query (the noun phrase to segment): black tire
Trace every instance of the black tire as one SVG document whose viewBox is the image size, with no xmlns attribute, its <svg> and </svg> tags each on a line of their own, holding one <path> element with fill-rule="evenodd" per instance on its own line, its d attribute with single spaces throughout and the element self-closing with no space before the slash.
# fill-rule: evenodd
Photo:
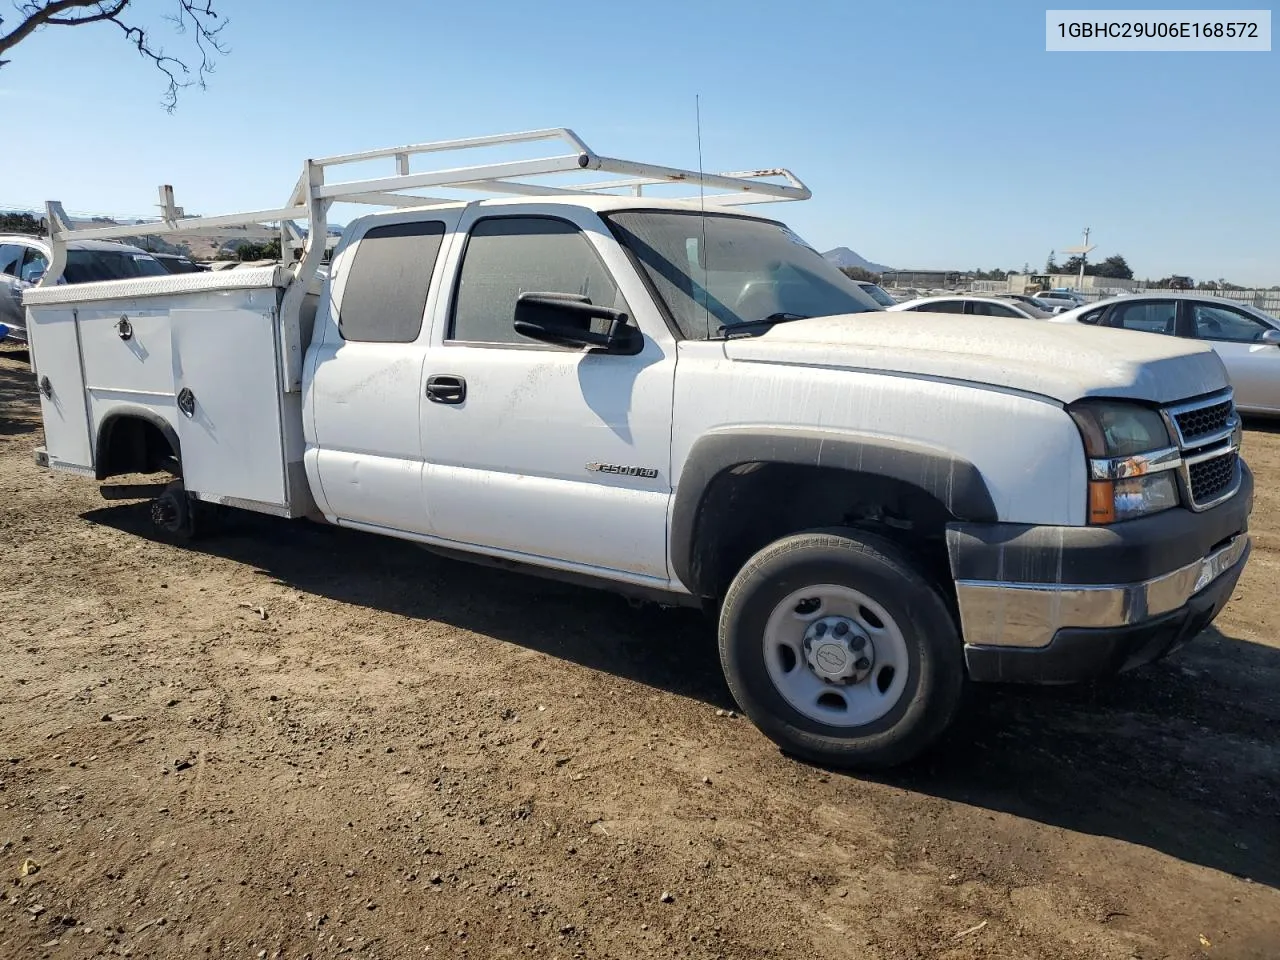
<svg viewBox="0 0 1280 960">
<path fill-rule="evenodd" d="M 168 485 L 162 494 L 149 504 L 151 522 L 157 538 L 170 544 L 186 544 L 197 536 L 196 506 L 186 492 L 182 480 L 176 480 Z"/>
<path fill-rule="evenodd" d="M 719 647 L 724 674 L 734 698 L 753 722 L 788 754 L 831 767 L 871 769 L 900 765 L 916 757 L 946 729 L 958 708 L 965 680 L 962 647 L 955 625 L 941 594 L 897 546 L 885 539 L 848 528 L 805 532 L 778 540 L 754 555 L 736 576 L 727 593 L 719 620 Z M 792 593 L 811 584 L 833 584 L 857 589 L 880 605 L 895 620 L 907 647 L 908 676 L 899 699 L 886 714 L 861 726 L 833 726 L 804 715 L 788 703 L 771 678 L 765 660 L 765 626 L 776 607 Z"/>
</svg>

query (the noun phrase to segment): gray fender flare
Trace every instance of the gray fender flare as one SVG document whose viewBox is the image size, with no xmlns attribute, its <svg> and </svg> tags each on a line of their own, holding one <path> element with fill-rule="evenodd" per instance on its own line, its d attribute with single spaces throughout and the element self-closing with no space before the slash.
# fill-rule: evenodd
<svg viewBox="0 0 1280 960">
<path fill-rule="evenodd" d="M 694 556 L 700 512 L 711 483 L 723 472 L 752 463 L 779 463 L 871 474 L 898 480 L 918 488 L 938 499 L 957 519 L 973 522 L 994 522 L 999 518 L 988 488 L 979 470 L 971 463 L 942 448 L 892 438 L 808 429 L 777 429 L 765 427 L 744 427 L 713 431 L 697 439 L 686 458 L 674 496 L 670 532 L 670 555 L 674 574 L 695 593 Z"/>
</svg>

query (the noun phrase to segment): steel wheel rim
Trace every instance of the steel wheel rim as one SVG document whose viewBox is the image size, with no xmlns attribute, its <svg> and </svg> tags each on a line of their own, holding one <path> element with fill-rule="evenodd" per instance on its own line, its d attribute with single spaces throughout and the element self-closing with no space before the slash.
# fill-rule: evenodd
<svg viewBox="0 0 1280 960">
<path fill-rule="evenodd" d="M 763 639 L 766 669 L 777 691 L 790 706 L 806 718 L 834 727 L 856 728 L 874 722 L 889 712 L 902 698 L 909 672 L 907 644 L 900 628 L 883 606 L 858 589 L 836 584 L 816 584 L 792 592 L 775 606 L 766 624 Z M 856 661 L 864 656 L 870 665 L 861 671 Z M 841 648 L 855 662 L 840 661 Z M 819 627 L 835 624 L 828 632 L 820 633 Z M 847 629 L 838 637 L 835 632 L 842 623 Z M 865 643 L 853 650 L 860 635 Z M 837 682 L 829 678 L 842 675 Z"/>
</svg>

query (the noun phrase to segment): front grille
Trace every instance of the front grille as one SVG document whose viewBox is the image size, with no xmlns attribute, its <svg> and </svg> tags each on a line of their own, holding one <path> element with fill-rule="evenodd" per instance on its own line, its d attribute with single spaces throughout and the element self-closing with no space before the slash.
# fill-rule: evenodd
<svg viewBox="0 0 1280 960">
<path fill-rule="evenodd" d="M 1225 400 L 1219 403 L 1178 413 L 1174 417 L 1184 445 L 1190 445 L 1199 438 L 1218 433 L 1227 428 L 1231 419 L 1233 405 L 1231 400 Z"/>
<path fill-rule="evenodd" d="M 1226 492 L 1233 484 L 1236 472 L 1237 452 L 1231 451 L 1220 456 L 1189 465 L 1188 469 L 1189 483 L 1193 501 L 1198 505 L 1207 504 Z"/>
</svg>

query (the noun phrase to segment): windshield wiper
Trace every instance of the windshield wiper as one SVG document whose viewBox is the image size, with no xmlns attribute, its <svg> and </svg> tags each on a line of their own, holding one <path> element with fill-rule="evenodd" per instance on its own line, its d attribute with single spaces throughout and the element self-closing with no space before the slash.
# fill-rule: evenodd
<svg viewBox="0 0 1280 960">
<path fill-rule="evenodd" d="M 732 324 L 722 324 L 717 331 L 719 335 L 728 338 L 740 335 L 744 336 L 757 334 L 776 324 L 795 320 L 810 319 L 809 315 L 786 312 L 776 312 L 765 317 L 751 321 Z"/>
</svg>

